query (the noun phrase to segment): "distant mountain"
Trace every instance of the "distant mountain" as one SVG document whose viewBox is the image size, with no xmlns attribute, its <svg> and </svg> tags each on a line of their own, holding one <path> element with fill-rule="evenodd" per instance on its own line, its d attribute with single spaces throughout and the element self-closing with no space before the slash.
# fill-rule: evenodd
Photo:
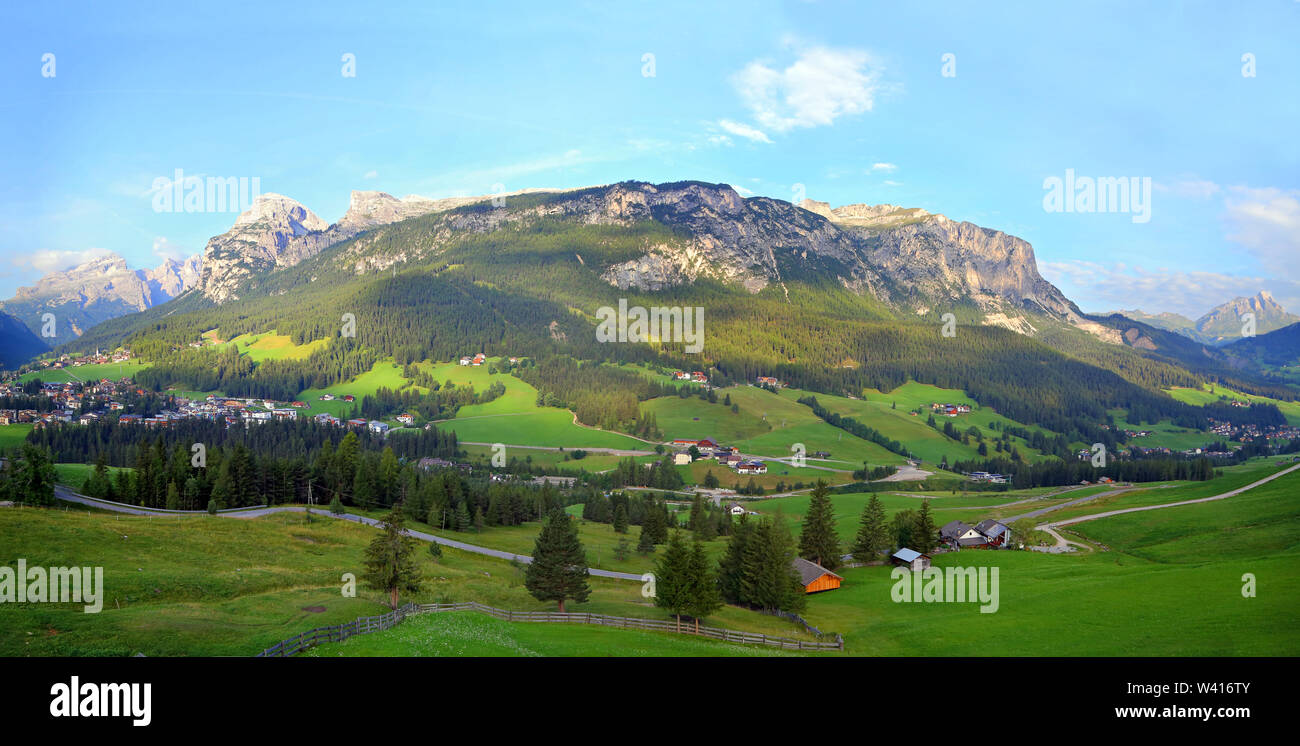
<svg viewBox="0 0 1300 746">
<path fill-rule="evenodd" d="M 1180 314 L 1169 312 L 1150 314 L 1138 309 L 1106 312 L 1103 316 L 1119 315 L 1132 320 L 1142 322 L 1150 326 L 1171 331 L 1186 333 L 1195 331 L 1196 322 Z"/>
<path fill-rule="evenodd" d="M 1253 313 L 1255 317 L 1255 335 L 1261 335 L 1300 322 L 1300 317 L 1290 313 L 1273 299 L 1265 290 L 1252 297 L 1238 297 L 1213 309 L 1197 321 L 1196 330 L 1203 337 L 1215 345 L 1241 339 L 1245 313 Z"/>
<path fill-rule="evenodd" d="M 1111 312 L 1103 315 L 1118 315 L 1159 328 L 1179 333 L 1202 344 L 1221 345 L 1240 339 L 1245 322 L 1243 316 L 1248 313 L 1255 314 L 1256 334 L 1262 335 L 1300 321 L 1300 317 L 1290 313 L 1273 299 L 1267 291 L 1260 291 L 1257 295 L 1250 297 L 1239 297 L 1216 307 L 1195 321 L 1175 313 L 1148 314 L 1140 310 L 1123 310 Z"/>
<path fill-rule="evenodd" d="M 0 311 L 0 369 L 12 370 L 48 349 L 41 339 L 34 334 L 19 319 Z"/>
<path fill-rule="evenodd" d="M 19 288 L 14 297 L 0 303 L 0 309 L 22 321 L 32 333 L 39 334 L 43 326 L 42 317 L 51 312 L 55 318 L 53 343 L 58 344 L 75 339 L 87 329 L 109 319 L 154 307 L 181 294 L 196 284 L 200 275 L 200 257 L 196 255 L 180 262 L 168 259 L 154 269 L 131 270 L 123 257 L 114 252 L 87 261 L 73 268 L 48 274 L 31 286 Z"/>
</svg>

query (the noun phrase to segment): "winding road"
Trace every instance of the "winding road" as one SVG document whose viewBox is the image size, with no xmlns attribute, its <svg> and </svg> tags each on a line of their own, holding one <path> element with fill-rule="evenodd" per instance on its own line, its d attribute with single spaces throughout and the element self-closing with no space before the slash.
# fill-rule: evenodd
<svg viewBox="0 0 1300 746">
<path fill-rule="evenodd" d="M 206 511 L 183 511 L 147 508 L 98 499 L 79 494 L 61 486 L 56 486 L 56 496 L 61 500 L 110 511 L 134 515 L 168 517 L 207 515 Z M 414 538 L 490 557 L 518 561 L 526 564 L 532 561 L 531 557 L 466 543 L 415 530 L 408 529 L 407 533 Z M 254 518 L 282 512 L 305 512 L 307 508 L 287 506 L 274 507 L 258 506 L 259 507 L 228 509 L 218 513 L 224 517 L 241 518 Z M 313 514 L 346 520 L 371 526 L 379 526 L 380 520 L 349 513 L 335 515 L 325 510 L 313 510 Z M 588 568 L 589 575 L 622 580 L 642 581 L 642 575 L 592 568 Z"/>
</svg>

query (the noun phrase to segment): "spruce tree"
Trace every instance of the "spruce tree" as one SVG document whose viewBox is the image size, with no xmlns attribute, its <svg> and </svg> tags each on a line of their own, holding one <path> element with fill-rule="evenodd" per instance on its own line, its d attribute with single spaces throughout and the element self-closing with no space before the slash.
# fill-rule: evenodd
<svg viewBox="0 0 1300 746">
<path fill-rule="evenodd" d="M 749 545 L 754 536 L 755 524 L 742 515 L 741 519 L 733 529 L 724 554 L 720 561 L 718 573 L 718 584 L 722 597 L 726 602 L 741 605 L 752 603 L 744 591 L 744 580 L 746 573 L 746 559 L 750 552 Z"/>
<path fill-rule="evenodd" d="M 697 540 L 693 544 L 690 557 L 689 572 L 690 584 L 689 599 L 686 611 L 695 621 L 695 633 L 699 634 L 699 625 L 700 619 L 707 617 L 723 607 L 716 579 L 701 542 Z"/>
<path fill-rule="evenodd" d="M 680 531 L 672 531 L 665 551 L 656 564 L 655 571 L 655 605 L 666 610 L 676 618 L 678 631 L 680 631 L 680 617 L 691 607 L 693 588 L 691 558 L 691 551 L 684 542 Z"/>
<path fill-rule="evenodd" d="M 835 529 L 833 506 L 829 496 L 830 492 L 829 487 L 824 480 L 819 480 L 811 493 L 809 506 L 804 521 L 800 538 L 799 555 L 830 570 L 836 569 L 841 563 L 838 539 Z"/>
<path fill-rule="evenodd" d="M 613 529 L 616 533 L 625 534 L 628 532 L 628 525 L 627 510 L 621 501 L 615 508 L 613 512 Z"/>
<path fill-rule="evenodd" d="M 422 580 L 415 557 L 416 540 L 407 533 L 403 514 L 399 506 L 394 508 L 381 519 L 379 524 L 380 534 L 373 539 L 365 551 L 362 579 L 367 587 L 381 591 L 388 595 L 390 608 L 397 609 L 401 591 L 415 592 L 419 590 Z"/>
<path fill-rule="evenodd" d="M 873 494 L 868 503 L 864 508 L 859 529 L 851 551 L 855 559 L 860 562 L 871 562 L 877 560 L 880 552 L 888 548 L 889 539 L 883 507 L 877 495 Z"/>
<path fill-rule="evenodd" d="M 638 542 L 636 548 L 638 553 L 645 555 L 652 554 L 655 550 L 655 546 L 646 527 L 643 525 L 639 532 Z"/>
<path fill-rule="evenodd" d="M 576 528 L 568 514 L 558 508 L 553 510 L 545 522 L 535 544 L 532 563 L 528 565 L 524 583 L 532 596 L 543 601 L 557 601 L 560 613 L 565 612 L 565 600 L 571 598 L 580 603 L 585 602 L 590 593 L 585 552 L 579 540 Z"/>
<path fill-rule="evenodd" d="M 937 542 L 937 530 L 931 513 L 929 500 L 923 500 L 921 509 L 916 518 L 914 534 L 912 540 L 917 551 L 927 554 L 933 550 Z"/>
</svg>

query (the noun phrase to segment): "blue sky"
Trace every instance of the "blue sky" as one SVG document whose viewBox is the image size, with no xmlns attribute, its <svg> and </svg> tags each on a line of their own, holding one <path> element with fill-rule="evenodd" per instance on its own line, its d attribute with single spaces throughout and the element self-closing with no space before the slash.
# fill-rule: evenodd
<svg viewBox="0 0 1300 746">
<path fill-rule="evenodd" d="M 1300 1 L 1263 0 L 1249 3 L 884 3 L 794 2 L 692 3 L 315 3 L 293 11 L 268 3 L 168 5 L 26 4 L 6 9 L 0 154 L 6 175 L 0 196 L 0 299 L 42 274 L 98 252 L 117 251 L 134 267 L 156 266 L 160 256 L 193 254 L 232 223 L 236 213 L 156 212 L 150 188 L 179 169 L 189 176 L 257 177 L 261 191 L 291 195 L 329 223 L 342 216 L 354 188 L 439 197 L 535 187 L 571 187 L 625 180 L 729 182 L 746 195 L 915 206 L 1017 235 L 1033 243 L 1041 271 L 1087 311 L 1136 307 L 1197 315 L 1230 297 L 1265 290 L 1300 311 Z M 1044 179 L 1079 176 L 1150 178 L 1150 220 L 1136 223 L 1131 212 L 1047 212 Z M 355 77 L 344 76 L 344 54 L 355 55 Z"/>
</svg>

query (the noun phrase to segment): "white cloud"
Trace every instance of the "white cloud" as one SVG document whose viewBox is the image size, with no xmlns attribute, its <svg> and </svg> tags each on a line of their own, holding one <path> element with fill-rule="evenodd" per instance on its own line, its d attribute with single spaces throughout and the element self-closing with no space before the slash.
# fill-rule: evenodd
<svg viewBox="0 0 1300 746">
<path fill-rule="evenodd" d="M 880 172 L 891 173 L 899 168 L 895 164 L 883 162 L 873 164 L 870 170 L 872 172 Z"/>
<path fill-rule="evenodd" d="M 378 171 L 373 169 L 363 174 L 363 179 L 372 180 L 378 177 Z"/>
<path fill-rule="evenodd" d="M 768 136 L 760 130 L 752 126 L 726 119 L 718 120 L 718 125 L 724 130 L 730 134 L 748 139 L 752 141 L 771 144 L 772 142 Z"/>
<path fill-rule="evenodd" d="M 1067 260 L 1056 262 L 1039 262 L 1040 273 L 1050 281 L 1061 286 L 1068 296 L 1078 295 L 1077 301 L 1089 312 L 1136 309 L 1151 313 L 1173 311 L 1195 320 L 1213 307 L 1237 297 L 1254 295 L 1261 290 L 1269 290 L 1281 304 L 1289 308 L 1300 308 L 1300 283 L 1261 277 L 1246 277 L 1210 272 L 1174 270 L 1160 268 L 1153 270 L 1121 263 L 1110 265 L 1084 260 Z"/>
<path fill-rule="evenodd" d="M 1300 190 L 1285 190 L 1274 188 L 1252 188 L 1229 187 L 1225 199 L 1225 219 L 1228 225 L 1227 239 L 1247 248 L 1271 274 L 1293 280 L 1300 280 L 1300 264 L 1296 261 L 1300 254 Z"/>
<path fill-rule="evenodd" d="M 878 86 L 869 55 L 863 50 L 813 47 L 803 50 L 795 61 L 783 69 L 777 69 L 757 60 L 750 63 L 732 77 L 732 84 L 762 129 L 782 133 L 795 129 L 830 125 L 841 116 L 864 113 L 872 109 Z"/>
<path fill-rule="evenodd" d="M 182 247 L 172 242 L 165 237 L 160 236 L 155 238 L 152 244 L 152 252 L 161 259 L 165 259 L 179 260 L 187 256 L 189 252 Z"/>
<path fill-rule="evenodd" d="M 901 182 L 896 181 L 892 180 L 885 180 L 883 183 L 884 186 L 891 186 L 889 187 L 897 186 L 901 186 Z"/>
<path fill-rule="evenodd" d="M 93 248 L 82 251 L 39 250 L 31 253 L 17 254 L 9 258 L 13 266 L 21 270 L 34 270 L 44 274 L 51 272 L 66 270 L 96 258 L 112 254 L 109 250 L 101 248 Z"/>
</svg>

